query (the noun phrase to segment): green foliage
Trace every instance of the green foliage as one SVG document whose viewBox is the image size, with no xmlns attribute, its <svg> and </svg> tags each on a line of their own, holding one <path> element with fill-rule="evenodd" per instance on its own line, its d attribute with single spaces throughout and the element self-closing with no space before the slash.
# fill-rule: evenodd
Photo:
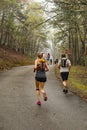
<svg viewBox="0 0 87 130">
<path fill-rule="evenodd" d="M 44 13 L 40 4 L 41 3 L 32 2 L 28 1 L 30 2 L 29 4 L 20 0 L 6 0 L 2 1 L 2 0 L 0 2 L 1 11 L 0 9 L 0 29 L 1 27 L 0 34 L 0 45 L 4 45 L 10 47 L 10 48 L 14 48 L 15 50 L 23 53 L 32 57 L 32 55 L 35 56 L 36 52 L 38 52 L 39 47 L 40 49 L 40 44 L 43 44 L 43 49 L 44 47 L 44 41 L 46 44 L 46 31 L 44 30 L 44 26 L 39 25 L 40 23 L 44 21 Z"/>
<path fill-rule="evenodd" d="M 57 44 L 58 42 L 61 43 L 61 49 L 64 45 L 66 51 L 66 49 L 67 49 L 71 50 L 72 54 L 71 55 L 72 63 L 75 64 L 80 64 L 80 62 L 78 62 L 81 56 L 82 57 L 86 58 L 84 57 L 85 49 L 85 43 L 87 38 L 87 34 L 86 32 L 87 28 L 86 24 L 87 20 L 86 21 L 87 17 L 87 7 L 86 9 L 87 3 L 86 5 L 87 1 L 85 0 L 79 0 L 81 1 L 75 0 L 77 1 L 73 0 L 53 0 L 55 5 L 55 6 L 52 11 L 53 12 L 56 14 L 52 21 L 51 22 L 54 26 L 56 29 L 56 34 L 54 40 L 55 38 L 55 43 Z M 62 49 L 61 52 L 62 54 Z M 83 53 L 81 53 L 82 51 Z M 83 54 L 83 56 L 81 55 Z M 83 60 L 85 61 L 85 59 Z M 56 40 L 57 39 L 59 40 Z"/>
</svg>

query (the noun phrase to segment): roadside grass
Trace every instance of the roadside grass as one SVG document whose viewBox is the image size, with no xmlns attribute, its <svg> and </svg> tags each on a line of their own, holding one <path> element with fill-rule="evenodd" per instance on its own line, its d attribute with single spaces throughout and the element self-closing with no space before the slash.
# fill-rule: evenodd
<svg viewBox="0 0 87 130">
<path fill-rule="evenodd" d="M 87 100 L 87 67 L 81 66 L 72 66 L 71 70 L 70 71 L 68 82 L 69 87 L 70 91 L 71 91 L 78 95 L 86 100 Z M 59 78 L 61 82 L 60 72 L 59 74 L 59 70 L 56 66 L 55 68 L 55 71 L 56 75 L 58 78 L 58 80 Z"/>
</svg>

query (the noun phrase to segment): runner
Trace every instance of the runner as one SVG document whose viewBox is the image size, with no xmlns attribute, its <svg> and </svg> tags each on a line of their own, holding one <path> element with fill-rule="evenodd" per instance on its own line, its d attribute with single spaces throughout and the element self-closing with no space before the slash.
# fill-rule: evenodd
<svg viewBox="0 0 87 130">
<path fill-rule="evenodd" d="M 71 67 L 71 63 L 69 59 L 65 57 L 67 56 L 64 54 L 63 55 L 62 53 L 61 58 L 58 63 L 58 68 L 60 69 L 61 79 L 62 77 L 62 82 L 64 87 L 63 91 L 65 94 L 68 93 L 68 87 L 67 82 L 69 74 L 70 69 Z"/>
<path fill-rule="evenodd" d="M 50 63 L 50 53 L 48 53 L 47 56 L 47 62 L 49 66 Z"/>
<path fill-rule="evenodd" d="M 37 100 L 37 105 L 41 105 L 41 102 L 40 93 L 42 93 L 44 98 L 44 101 L 47 101 L 47 95 L 44 89 L 45 82 L 47 81 L 46 72 L 50 70 L 49 69 L 46 61 L 43 57 L 43 55 L 44 54 L 40 53 L 39 52 L 38 57 L 35 61 L 34 69 L 34 73 L 36 71 L 35 79 L 36 89 L 36 93 L 38 101 Z"/>
</svg>

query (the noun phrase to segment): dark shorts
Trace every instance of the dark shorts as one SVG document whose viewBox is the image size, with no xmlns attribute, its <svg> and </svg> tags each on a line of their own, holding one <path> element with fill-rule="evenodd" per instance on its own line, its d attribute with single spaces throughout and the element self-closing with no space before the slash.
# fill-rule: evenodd
<svg viewBox="0 0 87 130">
<path fill-rule="evenodd" d="M 35 81 L 36 80 L 40 82 L 46 82 L 47 80 L 47 78 L 41 78 L 35 77 Z"/>
<path fill-rule="evenodd" d="M 36 80 L 40 82 L 46 82 L 47 81 L 46 72 L 44 71 L 39 71 L 36 73 L 35 80 Z"/>
<path fill-rule="evenodd" d="M 63 81 L 68 80 L 68 78 L 69 72 L 61 72 L 60 75 L 61 73 L 61 77 Z"/>
</svg>

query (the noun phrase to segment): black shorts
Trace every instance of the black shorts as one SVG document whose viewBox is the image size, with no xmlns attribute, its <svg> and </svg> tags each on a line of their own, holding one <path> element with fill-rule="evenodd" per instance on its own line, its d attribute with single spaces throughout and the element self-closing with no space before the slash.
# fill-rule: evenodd
<svg viewBox="0 0 87 130">
<path fill-rule="evenodd" d="M 35 77 L 35 80 L 41 82 L 46 82 L 47 80 L 46 76 L 45 78 L 41 78 Z"/>
<path fill-rule="evenodd" d="M 47 81 L 46 72 L 44 71 L 39 71 L 36 73 L 35 80 L 36 80 L 40 82 L 46 82 Z"/>
<path fill-rule="evenodd" d="M 68 80 L 68 78 L 69 72 L 61 72 L 60 75 L 61 73 L 61 77 L 63 81 Z"/>
</svg>

